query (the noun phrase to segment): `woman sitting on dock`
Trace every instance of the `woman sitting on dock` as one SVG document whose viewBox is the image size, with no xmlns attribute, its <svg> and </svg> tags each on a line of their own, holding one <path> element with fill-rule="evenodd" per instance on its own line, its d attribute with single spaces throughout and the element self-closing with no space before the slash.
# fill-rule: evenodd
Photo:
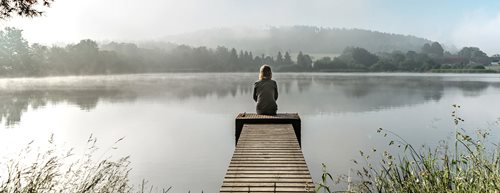
<svg viewBox="0 0 500 193">
<path fill-rule="evenodd" d="M 277 84 L 272 78 L 272 73 L 271 69 L 269 65 L 263 64 L 260 69 L 259 81 L 255 82 L 254 84 L 253 99 L 257 102 L 256 109 L 257 114 L 266 115 L 276 115 L 277 110 L 277 106 L 276 101 L 278 98 L 278 93 Z"/>
</svg>

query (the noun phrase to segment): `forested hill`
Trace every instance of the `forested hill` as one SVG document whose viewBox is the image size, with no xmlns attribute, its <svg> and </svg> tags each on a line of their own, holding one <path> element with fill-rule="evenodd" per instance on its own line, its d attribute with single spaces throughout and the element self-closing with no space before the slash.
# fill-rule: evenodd
<svg viewBox="0 0 500 193">
<path fill-rule="evenodd" d="M 401 51 L 405 52 L 410 50 L 417 51 L 426 43 L 431 43 L 431 41 L 426 39 L 413 36 L 394 34 L 358 29 L 330 28 L 323 28 L 307 26 L 295 26 L 291 27 L 271 27 L 267 29 L 256 29 L 252 28 L 242 29 L 236 29 L 224 28 L 205 30 L 173 36 L 168 36 L 163 40 L 184 44 L 196 46 L 206 46 L 211 47 L 222 46 L 254 51 L 258 53 L 275 53 L 279 51 L 287 51 L 297 53 L 301 51 L 313 54 L 316 53 L 341 53 L 347 47 L 361 47 L 366 49 L 371 52 L 384 52 Z"/>
</svg>

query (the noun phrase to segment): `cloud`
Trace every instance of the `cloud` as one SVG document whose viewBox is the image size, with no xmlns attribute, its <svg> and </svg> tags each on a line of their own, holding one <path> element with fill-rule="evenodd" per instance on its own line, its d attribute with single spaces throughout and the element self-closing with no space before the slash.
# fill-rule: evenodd
<svg viewBox="0 0 500 193">
<path fill-rule="evenodd" d="M 483 14 L 479 12 L 475 12 L 466 16 L 463 21 L 459 23 L 452 33 L 452 40 L 455 45 L 461 47 L 467 46 L 471 46 L 478 47 L 490 55 L 500 53 L 500 12 L 493 16 L 488 16 Z"/>
</svg>

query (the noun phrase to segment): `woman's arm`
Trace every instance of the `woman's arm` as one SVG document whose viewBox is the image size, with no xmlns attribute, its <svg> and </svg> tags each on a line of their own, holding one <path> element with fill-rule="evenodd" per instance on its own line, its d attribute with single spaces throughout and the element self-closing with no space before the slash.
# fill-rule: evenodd
<svg viewBox="0 0 500 193">
<path fill-rule="evenodd" d="M 278 90 L 276 82 L 275 81 L 275 84 L 274 97 L 276 101 L 278 98 Z"/>
<path fill-rule="evenodd" d="M 257 97 L 256 88 L 257 90 L 256 84 L 254 84 L 253 97 L 254 101 L 257 102 Z"/>
</svg>

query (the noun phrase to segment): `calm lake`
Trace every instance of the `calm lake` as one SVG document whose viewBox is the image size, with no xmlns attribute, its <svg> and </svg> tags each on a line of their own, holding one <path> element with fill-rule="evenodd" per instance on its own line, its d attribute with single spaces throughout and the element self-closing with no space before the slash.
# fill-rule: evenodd
<svg viewBox="0 0 500 193">
<path fill-rule="evenodd" d="M 164 74 L 31 78 L 0 79 L 0 156 L 1 160 L 15 156 L 19 150 L 33 140 L 42 144 L 53 134 L 57 144 L 62 148 L 74 147 L 83 152 L 88 137 L 92 135 L 98 138 L 98 144 L 106 155 L 116 157 L 130 155 L 133 169 L 131 179 L 137 184 L 143 179 L 147 179 L 151 184 L 162 187 L 173 187 L 172 192 L 218 192 L 234 149 L 234 119 L 239 112 L 256 112 L 252 98 L 253 82 L 257 79 L 258 73 L 177 73 Z M 345 73 L 305 73 L 299 74 L 277 73 L 273 75 L 279 86 L 278 112 L 298 112 L 302 119 L 302 143 L 304 155 L 316 183 L 321 176 L 321 163 L 326 163 L 333 174 L 350 174 L 349 168 L 356 167 L 351 160 L 359 158 L 359 150 L 368 151 L 375 147 L 381 149 L 387 148 L 388 140 L 375 131 L 379 128 L 389 129 L 416 145 L 426 144 L 432 146 L 441 140 L 453 138 L 454 126 L 451 115 L 453 103 L 461 105 L 459 115 L 466 121 L 461 125 L 465 130 L 492 129 L 494 143 L 499 141 L 500 93 L 500 74 L 439 74 L 373 73 L 367 74 Z M 113 142 L 122 137 L 126 138 L 118 144 L 116 150 L 112 150 Z"/>
</svg>

